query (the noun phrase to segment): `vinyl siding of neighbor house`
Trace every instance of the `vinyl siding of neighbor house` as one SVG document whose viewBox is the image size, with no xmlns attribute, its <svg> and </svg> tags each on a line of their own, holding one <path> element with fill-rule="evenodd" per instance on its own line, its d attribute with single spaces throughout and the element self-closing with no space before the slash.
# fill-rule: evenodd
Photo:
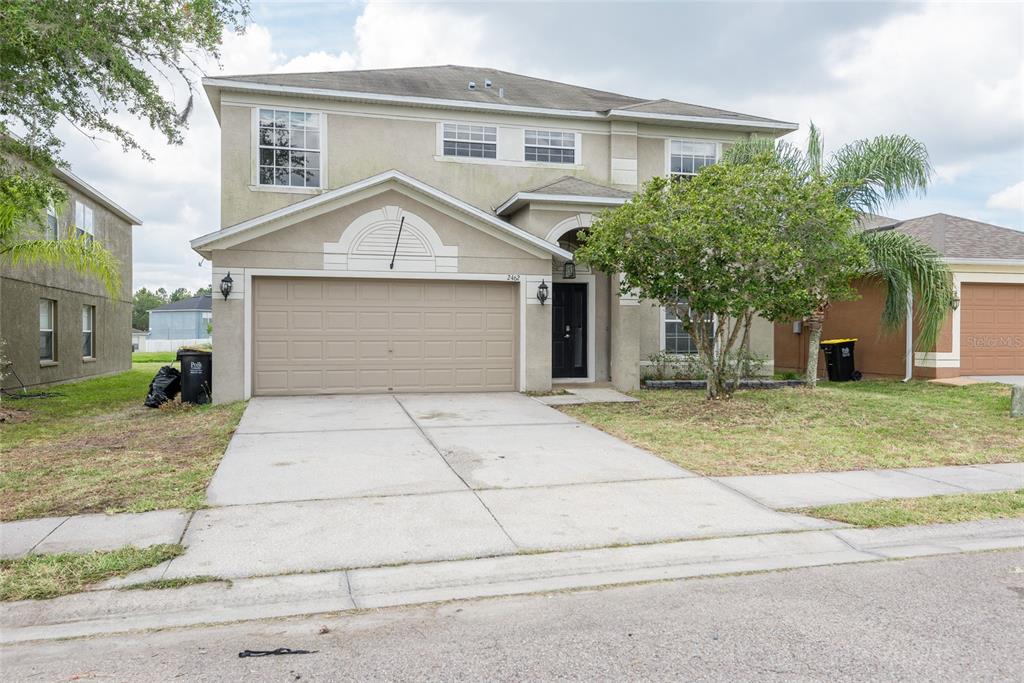
<svg viewBox="0 0 1024 683">
<path fill-rule="evenodd" d="M 6 352 L 14 372 L 3 379 L 3 387 L 43 385 L 131 369 L 131 345 L 132 225 L 102 204 L 73 187 L 68 187 L 69 203 L 57 209 L 59 234 L 64 235 L 74 220 L 74 203 L 80 201 L 92 208 L 94 213 L 94 238 L 112 252 L 120 265 L 121 289 L 116 297 L 111 298 L 99 280 L 76 273 L 68 268 L 33 264 L 5 265 L 0 282 L 0 337 L 6 341 Z M 54 363 L 41 365 L 39 355 L 39 299 L 49 299 L 56 302 L 55 346 L 57 351 Z M 94 324 L 94 358 L 82 358 L 82 306 L 95 306 Z"/>
<path fill-rule="evenodd" d="M 207 323 L 211 322 L 210 311 L 162 311 L 154 310 L 149 313 L 150 331 L 148 340 L 186 340 L 209 339 L 210 333 L 207 328 Z M 203 319 L 204 314 L 208 317 Z"/>
</svg>

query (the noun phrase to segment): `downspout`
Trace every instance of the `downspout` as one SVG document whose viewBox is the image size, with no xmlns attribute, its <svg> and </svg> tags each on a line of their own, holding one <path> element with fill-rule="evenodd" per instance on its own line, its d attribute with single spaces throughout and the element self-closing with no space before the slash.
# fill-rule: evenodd
<svg viewBox="0 0 1024 683">
<path fill-rule="evenodd" d="M 906 332 L 905 373 L 902 382 L 907 383 L 912 379 L 914 363 L 913 340 L 913 294 L 912 290 L 908 292 L 907 303 L 906 324 L 905 322 Z"/>
</svg>

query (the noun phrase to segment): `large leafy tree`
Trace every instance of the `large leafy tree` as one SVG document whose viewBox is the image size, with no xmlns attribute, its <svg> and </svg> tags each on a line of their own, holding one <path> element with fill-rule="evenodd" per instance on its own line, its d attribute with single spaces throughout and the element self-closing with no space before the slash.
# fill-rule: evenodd
<svg viewBox="0 0 1024 683">
<path fill-rule="evenodd" d="M 152 291 L 144 287 L 137 290 L 133 296 L 133 304 L 132 327 L 139 330 L 148 331 L 149 327 L 148 311 L 149 311 L 169 302 L 166 293 L 162 288 L 156 291 Z"/>
<path fill-rule="evenodd" d="M 907 135 L 882 135 L 844 145 L 826 158 L 821 131 L 811 122 L 806 150 L 802 150 L 785 141 L 758 139 L 738 143 L 726 151 L 725 163 L 751 163 L 767 152 L 803 182 L 824 182 L 830 184 L 839 203 L 862 214 L 879 213 L 895 202 L 926 190 L 931 173 L 928 153 L 924 144 Z M 885 331 L 892 331 L 916 321 L 918 328 L 917 348 L 932 348 L 956 299 L 951 272 L 936 251 L 912 236 L 900 232 L 863 230 L 858 237 L 867 255 L 867 262 L 857 276 L 875 279 L 885 286 L 885 300 L 881 323 Z M 812 387 L 816 384 L 822 324 L 831 298 L 821 287 L 818 306 L 805 318 L 809 333 L 806 383 Z M 907 303 L 913 296 L 915 321 L 908 320 Z"/>
<path fill-rule="evenodd" d="M 62 144 L 55 131 L 62 121 L 93 139 L 114 139 L 125 150 L 151 157 L 130 132 L 114 119 L 120 112 L 145 121 L 171 144 L 181 144 L 193 100 L 192 95 L 204 61 L 216 57 L 224 26 L 240 27 L 248 12 L 244 0 L 5 0 L 0 3 L 0 257 L 9 261 L 62 264 L 100 279 L 114 295 L 118 291 L 117 262 L 100 244 L 80 239 L 42 240 L 40 228 L 47 205 L 62 206 L 67 195 L 53 174 L 56 168 L 67 166 L 60 156 Z M 180 89 L 190 94 L 180 106 L 171 94 Z"/>
<path fill-rule="evenodd" d="M 575 257 L 604 271 L 619 274 L 622 291 L 631 291 L 674 312 L 694 340 L 707 377 L 707 397 L 713 399 L 730 395 L 741 357 L 734 350 L 745 348 L 752 318 L 758 314 L 770 320 L 782 320 L 805 314 L 818 304 L 811 285 L 822 288 L 823 295 L 841 298 L 851 296 L 850 277 L 862 263 L 862 249 L 851 231 L 854 213 L 836 200 L 832 186 L 825 183 L 802 181 L 767 153 L 749 164 L 708 166 L 689 182 L 655 178 L 623 206 L 601 214 L 586 233 Z"/>
</svg>

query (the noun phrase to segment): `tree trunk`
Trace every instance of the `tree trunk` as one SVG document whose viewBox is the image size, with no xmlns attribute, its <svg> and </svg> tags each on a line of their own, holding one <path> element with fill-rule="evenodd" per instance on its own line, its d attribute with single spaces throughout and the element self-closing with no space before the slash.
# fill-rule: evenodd
<svg viewBox="0 0 1024 683">
<path fill-rule="evenodd" d="M 824 316 L 822 312 L 817 312 L 808 318 L 805 324 L 810 330 L 808 346 L 808 354 L 807 363 L 805 371 L 805 385 L 810 389 L 816 388 L 818 372 L 818 357 L 819 355 L 823 321 Z"/>
</svg>

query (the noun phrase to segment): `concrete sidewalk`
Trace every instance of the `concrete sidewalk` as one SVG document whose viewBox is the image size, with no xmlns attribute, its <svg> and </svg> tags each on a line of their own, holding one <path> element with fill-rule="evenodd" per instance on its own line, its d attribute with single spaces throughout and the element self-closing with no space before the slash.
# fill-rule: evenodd
<svg viewBox="0 0 1024 683">
<path fill-rule="evenodd" d="M 87 552 L 95 550 L 113 550 L 129 545 L 141 548 L 158 544 L 175 544 L 180 542 L 192 513 L 188 511 L 173 509 L 134 514 L 90 514 L 71 516 L 40 518 L 0 523 L 0 558 L 7 559 L 20 557 L 29 554 L 45 554 L 69 552 Z"/>
<path fill-rule="evenodd" d="M 714 478 L 720 483 L 773 509 L 792 509 L 891 498 L 910 498 L 943 495 L 1008 491 L 1024 488 L 1024 462 L 967 466 L 954 466 L 835 472 L 723 477 Z"/>
<path fill-rule="evenodd" d="M 872 530 L 866 529 L 823 530 L 524 555 L 241 579 L 229 583 L 221 581 L 165 590 L 99 590 L 50 600 L 9 603 L 0 608 L 0 642 L 11 643 L 226 622 L 551 591 L 744 572 L 751 572 L 1024 547 L 1024 520 L 992 520 L 959 524 Z"/>
</svg>

